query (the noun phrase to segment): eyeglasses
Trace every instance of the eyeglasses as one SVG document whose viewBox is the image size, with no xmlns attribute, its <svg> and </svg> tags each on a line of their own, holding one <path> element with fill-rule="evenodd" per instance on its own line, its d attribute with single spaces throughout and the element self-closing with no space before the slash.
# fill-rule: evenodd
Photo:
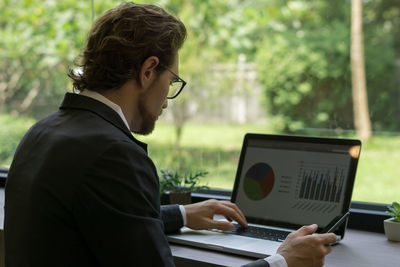
<svg viewBox="0 0 400 267">
<path fill-rule="evenodd" d="M 186 82 L 182 79 L 176 74 L 168 68 L 163 66 L 163 67 L 176 77 L 170 82 L 169 91 L 167 97 L 167 99 L 173 99 L 177 97 L 186 85 Z"/>
</svg>

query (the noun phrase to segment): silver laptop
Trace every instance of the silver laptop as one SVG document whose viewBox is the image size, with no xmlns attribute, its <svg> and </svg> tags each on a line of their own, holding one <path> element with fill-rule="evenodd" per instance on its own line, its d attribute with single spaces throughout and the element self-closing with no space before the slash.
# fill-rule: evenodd
<svg viewBox="0 0 400 267">
<path fill-rule="evenodd" d="M 277 135 L 246 134 L 244 140 L 231 199 L 243 212 L 249 223 L 249 227 L 245 229 L 236 224 L 234 231 L 226 232 L 214 230 L 207 230 L 197 231 L 186 228 L 181 229 L 180 233 L 167 235 L 170 242 L 261 258 L 274 254 L 288 234 L 303 226 L 315 223 L 319 226 L 317 233 L 325 232 L 343 215 L 347 213 L 349 209 L 361 144 L 360 140 Z M 334 231 L 339 240 L 343 238 L 347 224 L 347 219 Z"/>
</svg>

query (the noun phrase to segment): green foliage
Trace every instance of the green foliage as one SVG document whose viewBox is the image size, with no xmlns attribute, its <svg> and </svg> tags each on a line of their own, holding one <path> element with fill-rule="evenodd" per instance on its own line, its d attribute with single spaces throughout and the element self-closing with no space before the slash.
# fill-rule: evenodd
<svg viewBox="0 0 400 267">
<path fill-rule="evenodd" d="M 91 25 L 90 1 L 76 1 L 72 0 L 58 1 L 49 0 L 33 1 L 1 0 L 0 5 L 0 103 L 1 111 L 6 112 L 12 111 L 17 113 L 32 114 L 37 117 L 45 115 L 39 108 L 46 108 L 45 114 L 52 110 L 56 109 L 61 97 L 71 85 L 66 74 L 69 67 L 74 67 L 73 61 L 79 54 L 85 40 L 86 34 Z M 118 1 L 107 1 L 107 5 L 100 1 L 96 1 L 96 11 L 101 11 L 115 5 Z"/>
<path fill-rule="evenodd" d="M 259 78 L 265 90 L 267 104 L 270 114 L 274 116 L 274 121 L 282 124 L 280 128 L 290 132 L 298 128 L 313 127 L 335 128 L 339 127 L 352 128 L 352 116 L 346 116 L 334 117 L 338 114 L 352 114 L 351 92 L 349 68 L 349 52 L 345 45 L 348 41 L 349 29 L 341 23 L 333 23 L 327 27 L 310 30 L 288 31 L 271 34 L 264 42 L 257 56 Z M 330 37 L 331 31 L 336 33 Z M 338 100 L 334 103 L 332 99 Z"/>
<path fill-rule="evenodd" d="M 399 77 L 400 65 L 396 67 L 395 59 L 396 53 L 400 53 L 400 49 L 396 52 L 395 45 L 395 36 L 382 29 L 383 26 L 367 25 L 365 35 L 365 58 L 366 70 L 367 86 L 369 102 L 369 111 L 374 130 L 379 131 L 399 131 L 400 127 L 400 119 L 398 115 L 400 108 L 398 100 L 399 90 Z"/>
<path fill-rule="evenodd" d="M 326 128 L 330 129 L 341 128 L 350 129 L 354 128 L 351 86 L 350 53 L 350 23 L 348 17 L 349 3 L 339 8 L 330 7 L 330 4 L 318 2 L 313 5 L 308 5 L 303 1 L 298 1 L 304 4 L 303 9 L 310 11 L 309 15 L 292 13 L 293 17 L 286 21 L 282 18 L 280 27 L 271 26 L 256 54 L 259 78 L 265 91 L 265 103 L 277 129 L 292 132 L 299 128 Z M 369 96 L 370 114 L 374 130 L 400 130 L 399 120 L 395 117 L 400 107 L 395 103 L 398 93 L 398 88 L 396 84 L 394 58 L 399 48 L 395 46 L 393 31 L 389 29 L 383 30 L 383 24 L 368 23 L 364 30 L 364 36 L 367 88 Z M 369 13 L 374 11 L 367 9 Z"/>
<path fill-rule="evenodd" d="M 79 5 L 75 8 L 77 12 L 73 12 L 69 7 L 72 1 L 57 2 L 53 1 L 13 1 L 7 0 L 2 3 L 0 21 L 0 67 L 1 79 L 4 83 L 7 94 L 0 100 L 3 110 L 8 111 L 12 110 L 24 112 L 21 104 L 30 91 L 35 90 L 42 97 L 53 97 L 65 91 L 67 83 L 66 75 L 67 63 L 71 61 L 77 53 L 77 45 L 81 44 L 83 37 L 79 36 L 81 24 L 85 22 L 85 15 Z"/>
<path fill-rule="evenodd" d="M 18 117 L 10 115 L 4 114 L 6 115 L 0 115 L 0 166 L 8 166 L 11 162 L 15 151 L 19 143 L 24 135 L 31 125 L 35 122 L 33 119 L 29 118 Z"/>
<path fill-rule="evenodd" d="M 391 206 L 388 207 L 388 209 L 387 214 L 391 216 L 395 221 L 400 222 L 400 204 L 397 202 L 393 202 Z"/>
<path fill-rule="evenodd" d="M 175 0 L 147 0 L 138 3 L 150 2 L 162 6 L 179 17 L 186 24 L 189 35 L 186 43 L 180 52 L 181 76 L 189 82 L 180 98 L 171 105 L 177 127 L 181 127 L 189 118 L 188 101 L 196 102 L 201 109 L 210 109 L 218 102 L 209 101 L 218 97 L 221 90 L 232 90 L 234 81 L 230 76 L 217 82 L 209 80 L 215 63 L 236 62 L 239 54 L 245 54 L 248 60 L 258 62 L 258 76 L 265 91 L 265 103 L 268 108 L 268 114 L 279 130 L 283 129 L 289 131 L 303 127 L 353 128 L 351 89 L 349 57 L 350 37 L 350 1 L 339 5 L 335 1 L 315 0 L 274 0 L 270 1 L 212 0 L 197 1 Z M 70 0 L 60 1 L 2 0 L 0 4 L 0 109 L 4 112 L 14 111 L 20 113 L 40 117 L 56 108 L 63 94 L 71 85 L 66 75 L 67 68 L 74 66 L 72 62 L 79 54 L 91 24 L 91 1 L 78 1 Z M 377 0 L 364 2 L 364 40 L 370 113 L 374 130 L 400 130 L 398 96 L 398 77 L 395 62 L 400 56 L 400 1 Z M 94 1 L 95 17 L 121 2 L 116 0 Z"/>
<path fill-rule="evenodd" d="M 176 172 L 161 170 L 160 185 L 160 190 L 161 194 L 162 194 L 168 191 L 171 192 L 191 192 L 203 189 L 208 189 L 208 186 L 201 186 L 197 184 L 200 182 L 200 178 L 205 176 L 209 173 L 203 171 L 195 173 L 186 173 L 182 175 L 180 173 Z"/>
</svg>

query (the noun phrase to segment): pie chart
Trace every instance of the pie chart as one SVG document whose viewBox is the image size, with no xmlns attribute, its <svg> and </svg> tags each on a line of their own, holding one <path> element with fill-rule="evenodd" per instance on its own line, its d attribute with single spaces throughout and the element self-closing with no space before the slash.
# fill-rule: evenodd
<svg viewBox="0 0 400 267">
<path fill-rule="evenodd" d="M 243 188 L 246 195 L 249 199 L 254 200 L 261 200 L 265 198 L 269 195 L 272 190 L 274 185 L 275 177 L 273 170 L 268 164 L 264 163 L 256 163 L 248 169 L 245 175 L 244 179 Z"/>
</svg>

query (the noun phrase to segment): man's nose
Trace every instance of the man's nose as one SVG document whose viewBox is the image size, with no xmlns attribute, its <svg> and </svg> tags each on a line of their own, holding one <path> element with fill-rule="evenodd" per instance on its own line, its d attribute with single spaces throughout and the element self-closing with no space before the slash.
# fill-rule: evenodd
<svg viewBox="0 0 400 267">
<path fill-rule="evenodd" d="M 168 101 L 166 98 L 163 104 L 162 108 L 165 109 L 168 107 Z"/>
</svg>

